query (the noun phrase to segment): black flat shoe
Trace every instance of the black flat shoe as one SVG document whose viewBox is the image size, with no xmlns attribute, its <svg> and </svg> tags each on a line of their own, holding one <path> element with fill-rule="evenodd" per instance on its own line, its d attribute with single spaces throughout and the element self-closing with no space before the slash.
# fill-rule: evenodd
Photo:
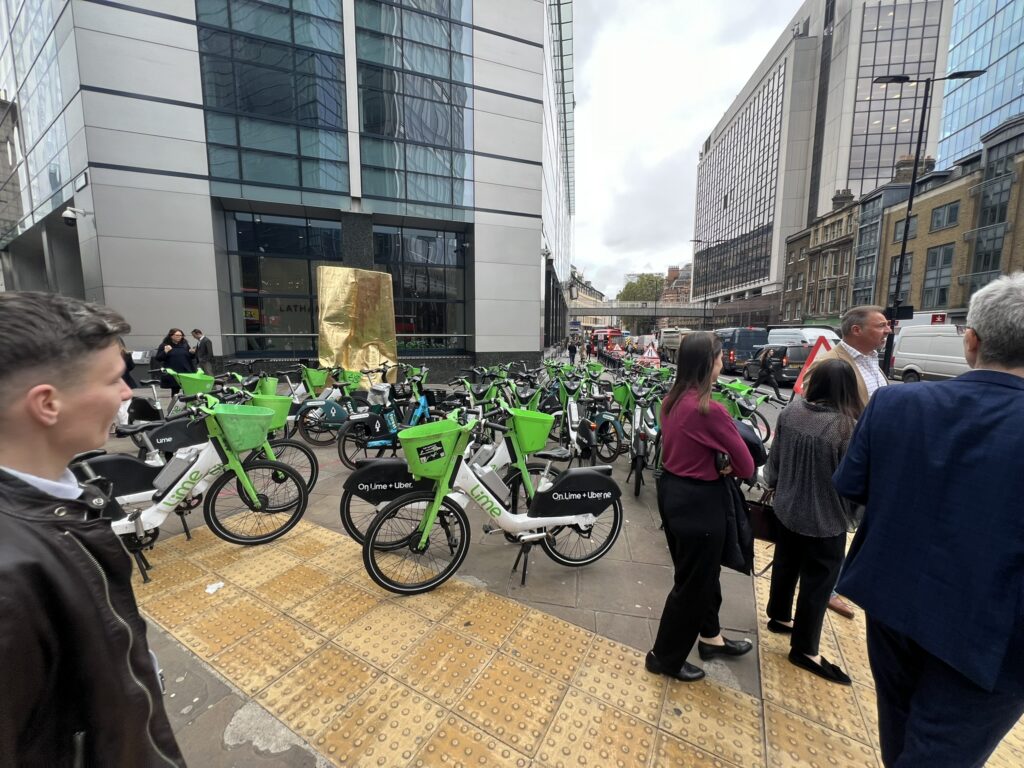
<svg viewBox="0 0 1024 768">
<path fill-rule="evenodd" d="M 675 672 L 665 669 L 652 651 L 647 654 L 645 661 L 645 667 L 650 673 L 663 675 L 684 682 L 695 682 L 705 677 L 705 672 L 701 669 L 687 662 L 684 662 L 681 669 Z"/>
<path fill-rule="evenodd" d="M 792 634 L 794 628 L 773 619 L 769 619 L 767 625 L 767 629 L 771 632 L 779 634 Z"/>
<path fill-rule="evenodd" d="M 820 665 L 814 662 L 803 653 L 791 650 L 788 656 L 789 661 L 796 666 L 811 672 L 828 681 L 847 686 L 852 684 L 850 677 L 836 665 L 821 657 Z"/>
<path fill-rule="evenodd" d="M 711 644 L 698 640 L 698 651 L 699 655 L 702 660 L 708 660 L 716 656 L 728 656 L 732 657 L 741 656 L 749 652 L 753 646 L 751 642 L 747 640 L 740 640 L 738 641 L 726 639 L 723 646 Z"/>
</svg>

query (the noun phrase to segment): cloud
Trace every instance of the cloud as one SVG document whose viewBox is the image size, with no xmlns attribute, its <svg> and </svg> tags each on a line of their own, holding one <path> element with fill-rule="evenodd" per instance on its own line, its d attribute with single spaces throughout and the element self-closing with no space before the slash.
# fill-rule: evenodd
<svg viewBox="0 0 1024 768">
<path fill-rule="evenodd" d="M 699 149 L 768 50 L 784 31 L 800 4 L 795 0 L 781 9 L 774 3 L 746 0 L 701 4 L 676 0 L 587 0 L 574 4 L 576 115 L 576 181 L 575 263 L 599 289 L 614 297 L 628 272 L 663 271 L 670 265 L 691 260 L 695 184 Z"/>
</svg>

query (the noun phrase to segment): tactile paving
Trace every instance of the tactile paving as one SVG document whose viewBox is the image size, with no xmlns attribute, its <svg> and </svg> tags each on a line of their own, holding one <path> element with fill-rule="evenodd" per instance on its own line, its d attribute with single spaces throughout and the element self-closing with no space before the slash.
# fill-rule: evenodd
<svg viewBox="0 0 1024 768">
<path fill-rule="evenodd" d="M 185 536 L 174 535 L 182 530 L 180 523 L 177 519 L 177 515 L 169 516 L 165 522 L 165 526 L 170 526 L 174 531 L 166 531 L 161 526 L 161 536 L 158 540 L 155 551 L 162 554 L 192 557 L 204 551 L 209 548 L 228 543 L 218 537 L 207 527 L 194 527 L 193 524 L 196 520 L 196 514 L 201 519 L 202 513 L 200 509 L 197 513 L 186 516 L 191 530 L 191 539 Z"/>
<path fill-rule="evenodd" d="M 334 638 L 345 627 L 365 614 L 380 602 L 379 598 L 346 581 L 338 581 L 331 584 L 328 588 L 309 599 L 289 609 L 288 614 L 327 637 Z"/>
<path fill-rule="evenodd" d="M 567 689 L 564 685 L 499 653 L 491 662 L 455 708 L 455 713 L 511 747 L 531 757 L 535 754 L 543 736 L 547 730 Z"/>
<path fill-rule="evenodd" d="M 329 551 L 337 542 L 336 538 L 321 534 L 325 529 L 315 527 L 296 536 L 294 530 L 280 541 L 280 548 L 300 558 L 304 561 L 308 561 L 324 552 Z"/>
<path fill-rule="evenodd" d="M 662 676 L 651 675 L 644 667 L 644 654 L 632 648 L 596 635 L 592 645 L 580 666 L 572 684 L 590 695 L 627 713 L 654 725 L 658 725 L 662 709 L 662 703 L 668 679 Z"/>
<path fill-rule="evenodd" d="M 235 584 L 250 590 L 260 585 L 299 564 L 299 560 L 296 556 L 275 547 L 265 546 L 257 549 L 253 549 L 251 554 L 222 568 L 218 572 L 221 576 Z"/>
<path fill-rule="evenodd" d="M 379 672 L 361 660 L 333 644 L 327 644 L 272 684 L 259 695 L 258 701 L 297 733 L 308 740 L 320 733 L 379 676 Z"/>
<path fill-rule="evenodd" d="M 774 544 L 755 539 L 754 556 L 754 573 L 760 573 L 764 572 L 764 577 L 770 577 L 771 573 L 771 569 L 764 571 L 771 563 L 774 556 Z"/>
<path fill-rule="evenodd" d="M 765 703 L 766 736 L 768 747 L 768 765 L 772 768 L 789 768 L 794 765 L 807 766 L 811 768 L 878 768 L 875 750 L 817 724 L 813 723 L 772 704 Z"/>
<path fill-rule="evenodd" d="M 343 576 L 360 571 L 365 576 L 365 570 L 362 558 L 362 548 L 352 540 L 340 537 L 336 537 L 329 548 L 325 549 L 308 560 L 308 564 L 324 569 L 328 572 Z M 369 577 L 364 578 L 369 582 Z"/>
<path fill-rule="evenodd" d="M 784 656 L 767 651 L 760 654 L 762 688 L 764 699 L 779 705 L 825 727 L 866 744 L 870 741 L 853 688 L 832 683 L 794 665 Z"/>
<path fill-rule="evenodd" d="M 209 658 L 236 642 L 251 632 L 271 622 L 278 614 L 252 597 L 244 595 L 237 599 L 206 611 L 195 619 L 180 626 L 175 630 L 175 634 L 182 643 L 202 657 Z"/>
<path fill-rule="evenodd" d="M 145 605 L 146 613 L 154 620 L 165 628 L 172 630 L 194 619 L 210 609 L 236 600 L 244 595 L 243 590 L 227 584 L 209 592 L 210 586 L 218 583 L 218 577 L 211 575 L 206 578 L 195 579 L 153 596 Z"/>
<path fill-rule="evenodd" d="M 729 763 L 671 735 L 659 730 L 652 765 L 658 768 L 673 766 L 679 766 L 685 768 L 733 768 L 735 764 Z"/>
<path fill-rule="evenodd" d="M 290 619 L 281 617 L 213 657 L 210 663 L 220 672 L 244 691 L 251 695 L 261 690 L 327 642 L 324 638 Z"/>
<path fill-rule="evenodd" d="M 144 583 L 136 566 L 132 570 L 132 586 L 138 603 L 142 605 L 155 596 L 188 582 L 209 576 L 210 572 L 184 558 L 174 556 L 170 557 L 162 557 L 158 550 L 153 553 L 148 553 L 147 558 L 154 567 L 149 572 L 151 582 Z"/>
<path fill-rule="evenodd" d="M 301 564 L 288 569 L 253 588 L 253 592 L 262 599 L 282 609 L 286 610 L 322 591 L 341 578 L 318 568 Z"/>
<path fill-rule="evenodd" d="M 403 596 L 400 601 L 402 606 L 417 613 L 435 622 L 440 621 L 457 606 L 466 602 L 475 594 L 475 589 L 464 583 L 453 579 L 446 582 L 439 587 L 425 593 L 409 596 Z"/>
<path fill-rule="evenodd" d="M 537 753 L 538 760 L 554 768 L 583 765 L 625 768 L 648 764 L 653 751 L 656 731 L 654 727 L 571 687 L 563 699 L 552 724 Z"/>
<path fill-rule="evenodd" d="M 458 717 L 449 716 L 439 727 L 416 756 L 409 768 L 441 768 L 451 766 L 478 766 L 489 768 L 526 768 L 531 764 L 529 759 Z"/>
<path fill-rule="evenodd" d="M 445 707 L 451 707 L 469 687 L 494 654 L 493 650 L 443 626 L 435 626 L 420 639 L 405 656 L 389 669 L 389 675 L 401 681 Z"/>
<path fill-rule="evenodd" d="M 1024 763 L 1024 717 L 1022 717 L 1011 731 L 1006 736 L 990 757 L 986 768 L 1020 768 Z"/>
<path fill-rule="evenodd" d="M 401 607 L 398 603 L 387 601 L 379 604 L 344 628 L 336 637 L 336 641 L 345 648 L 382 670 L 388 668 L 426 634 L 432 624 L 426 619 Z"/>
<path fill-rule="evenodd" d="M 443 623 L 461 633 L 469 635 L 481 642 L 495 648 L 500 647 L 514 630 L 528 610 L 524 605 L 501 598 L 488 592 L 478 592 L 476 596 L 459 606 L 444 618 Z"/>
<path fill-rule="evenodd" d="M 729 762 L 751 768 L 764 765 L 761 717 L 761 702 L 756 698 L 706 680 L 695 683 L 670 682 L 666 694 L 660 725 L 661 729 Z"/>
<path fill-rule="evenodd" d="M 879 745 L 879 726 L 876 694 L 874 690 L 855 682 L 852 687 L 861 711 L 867 731 L 868 745 L 875 746 Z M 1024 766 L 1024 759 L 1019 764 Z"/>
<path fill-rule="evenodd" d="M 572 680 L 592 642 L 593 634 L 558 618 L 536 611 L 532 611 L 527 614 L 502 647 L 504 652 L 522 662 L 539 669 L 564 682 Z"/>
<path fill-rule="evenodd" d="M 320 734 L 312 741 L 315 747 L 338 766 L 364 765 L 405 767 L 410 763 L 416 753 L 437 729 L 448 715 L 447 711 L 424 696 L 383 675 L 372 685 Z"/>
<path fill-rule="evenodd" d="M 866 643 L 866 638 L 858 638 L 855 633 L 845 634 L 835 631 L 834 636 L 836 637 L 843 661 L 841 665 L 850 677 L 856 682 L 874 689 L 874 680 L 871 672 Z M 831 625 L 835 627 L 842 618 Z"/>
</svg>

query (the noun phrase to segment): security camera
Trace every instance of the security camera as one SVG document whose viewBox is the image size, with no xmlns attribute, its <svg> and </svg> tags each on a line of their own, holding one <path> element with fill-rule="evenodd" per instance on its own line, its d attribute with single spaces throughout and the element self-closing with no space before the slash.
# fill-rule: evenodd
<svg viewBox="0 0 1024 768">
<path fill-rule="evenodd" d="M 76 227 L 78 219 L 84 216 L 85 210 L 69 207 L 62 212 L 61 217 L 64 224 L 70 227 Z"/>
</svg>

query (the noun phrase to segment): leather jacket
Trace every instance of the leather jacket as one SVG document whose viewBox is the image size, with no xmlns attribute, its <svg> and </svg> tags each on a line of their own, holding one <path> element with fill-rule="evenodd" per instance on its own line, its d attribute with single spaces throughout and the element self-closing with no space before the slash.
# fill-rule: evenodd
<svg viewBox="0 0 1024 768">
<path fill-rule="evenodd" d="M 164 709 L 157 675 L 146 639 L 146 626 L 139 613 L 130 583 L 132 561 L 102 513 L 108 499 L 89 485 L 78 500 L 59 500 L 0 470 L 0 743 L 0 765 L 36 768 L 100 766 L 167 767 L 185 765 Z"/>
</svg>

